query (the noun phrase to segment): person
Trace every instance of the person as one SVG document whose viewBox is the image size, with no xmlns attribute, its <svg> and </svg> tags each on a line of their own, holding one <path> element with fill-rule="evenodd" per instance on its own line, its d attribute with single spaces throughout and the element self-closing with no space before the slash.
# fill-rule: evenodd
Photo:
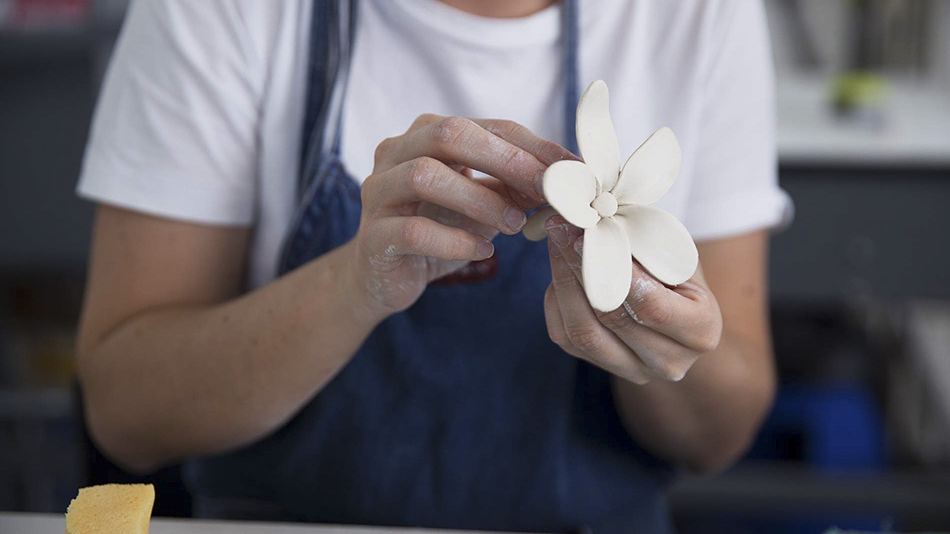
<svg viewBox="0 0 950 534">
<path fill-rule="evenodd" d="M 663 532 L 671 528 L 663 491 L 681 468 L 703 473 L 723 470 L 746 451 L 772 401 L 775 385 L 767 316 L 767 232 L 787 218 L 789 205 L 776 180 L 773 85 L 762 3 L 728 0 L 657 2 L 590 0 L 207 0 L 138 0 L 130 6 L 99 100 L 77 191 L 98 205 L 78 347 L 78 370 L 90 432 L 99 448 L 123 467 L 142 474 L 181 460 L 197 516 L 530 531 Z M 680 178 L 658 205 L 682 220 L 698 243 L 700 266 L 692 280 L 674 288 L 660 284 L 635 262 L 628 305 L 608 314 L 593 311 L 576 279 L 580 232 L 557 216 L 546 222 L 547 240 L 534 244 L 519 234 L 527 212 L 543 204 L 539 177 L 550 163 L 573 158 L 573 114 L 579 90 L 598 77 L 607 81 L 620 145 L 627 154 L 660 125 L 673 127 L 684 150 Z"/>
</svg>

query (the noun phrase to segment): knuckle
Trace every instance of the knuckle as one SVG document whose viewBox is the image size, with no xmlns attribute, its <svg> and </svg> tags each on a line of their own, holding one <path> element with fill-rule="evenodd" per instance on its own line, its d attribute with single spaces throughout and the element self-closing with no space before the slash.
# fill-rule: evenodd
<svg viewBox="0 0 950 534">
<path fill-rule="evenodd" d="M 603 343 L 603 339 L 600 332 L 591 325 L 577 325 L 567 328 L 566 334 L 570 344 L 585 353 L 595 353 L 599 351 Z"/>
<path fill-rule="evenodd" d="M 458 116 L 449 116 L 437 122 L 433 132 L 436 142 L 442 145 L 450 145 L 456 143 L 465 133 L 468 129 L 471 123 L 469 120 Z"/>
<path fill-rule="evenodd" d="M 374 153 L 374 164 L 379 165 L 381 161 L 385 160 L 392 151 L 397 142 L 396 138 L 390 137 L 382 140 L 377 146 Z"/>
<path fill-rule="evenodd" d="M 665 359 L 660 368 L 655 370 L 657 374 L 667 381 L 677 382 L 683 379 L 691 366 L 691 363 L 683 360 L 670 358 L 671 359 Z"/>
<path fill-rule="evenodd" d="M 638 326 L 634 319 L 628 315 L 624 307 L 618 309 L 608 313 L 600 315 L 600 322 L 609 329 L 615 332 L 625 332 L 634 328 L 634 326 Z"/>
<path fill-rule="evenodd" d="M 411 130 L 431 124 L 436 122 L 442 118 L 442 117 L 436 114 L 430 113 L 423 113 L 418 116 L 413 122 L 409 130 Z"/>
<path fill-rule="evenodd" d="M 432 158 L 423 156 L 415 159 L 411 161 L 408 171 L 408 183 L 411 190 L 417 193 L 421 193 L 430 189 L 433 184 L 437 172 L 438 162 Z"/>
<path fill-rule="evenodd" d="M 640 372 L 636 372 L 629 376 L 628 380 L 638 385 L 647 385 L 650 381 L 650 377 L 646 373 Z"/>
<path fill-rule="evenodd" d="M 643 321 L 651 325 L 666 325 L 672 320 L 672 310 L 667 306 L 658 298 L 650 296 L 644 300 L 636 311 L 638 317 Z"/>
<path fill-rule="evenodd" d="M 695 347 L 699 352 L 704 353 L 711 352 L 717 349 L 721 340 L 721 329 L 711 329 L 711 330 L 702 334 L 695 342 Z"/>
<path fill-rule="evenodd" d="M 569 341 L 563 330 L 558 328 L 550 328 L 549 326 L 548 331 L 549 337 L 552 342 L 561 347 L 566 347 L 569 343 Z"/>
</svg>

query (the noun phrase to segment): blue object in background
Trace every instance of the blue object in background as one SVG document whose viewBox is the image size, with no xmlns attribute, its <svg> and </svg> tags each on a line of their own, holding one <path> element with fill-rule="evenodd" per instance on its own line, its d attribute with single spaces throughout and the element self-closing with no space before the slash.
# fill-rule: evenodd
<svg viewBox="0 0 950 534">
<path fill-rule="evenodd" d="M 821 469 L 850 469 L 871 470 L 884 468 L 886 462 L 883 424 L 870 389 L 866 385 L 847 383 L 843 384 L 783 386 L 778 394 L 775 405 L 747 458 L 787 461 L 799 460 Z"/>
</svg>

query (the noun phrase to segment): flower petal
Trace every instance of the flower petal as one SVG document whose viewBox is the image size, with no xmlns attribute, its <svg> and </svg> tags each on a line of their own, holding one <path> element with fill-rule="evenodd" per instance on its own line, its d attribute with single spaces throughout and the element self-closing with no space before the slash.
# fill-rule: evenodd
<svg viewBox="0 0 950 534">
<path fill-rule="evenodd" d="M 592 307 L 598 311 L 607 312 L 614 310 L 622 305 L 630 290 L 632 278 L 632 261 L 628 242 L 623 228 L 611 218 L 604 218 L 593 227 L 585 229 L 582 254 L 582 277 L 586 294 Z"/>
<path fill-rule="evenodd" d="M 621 205 L 630 204 L 649 205 L 660 199 L 670 189 L 678 174 L 681 163 L 681 150 L 677 140 L 671 129 L 663 126 L 642 143 L 626 162 L 620 174 L 619 180 L 612 192 Z"/>
<path fill-rule="evenodd" d="M 668 285 L 676 285 L 684 282 L 691 278 L 695 272 L 698 264 L 698 251 L 687 229 L 672 215 L 658 208 L 650 206 L 631 205 L 620 207 L 617 214 L 611 218 L 622 226 L 628 240 L 631 253 L 643 267 L 659 280 Z"/>
<path fill-rule="evenodd" d="M 545 206 L 532 213 L 528 218 L 522 229 L 522 233 L 524 237 L 531 241 L 539 241 L 544 240 L 547 236 L 544 226 L 548 218 L 552 216 L 557 215 L 557 211 L 551 206 Z"/>
<path fill-rule="evenodd" d="M 594 226 L 600 218 L 597 212 L 590 205 L 597 194 L 597 186 L 596 179 L 590 168 L 581 161 L 563 160 L 550 165 L 544 173 L 542 185 L 545 197 L 551 205 L 562 216 L 570 223 L 581 228 L 588 228 Z"/>
<path fill-rule="evenodd" d="M 620 159 L 618 142 L 609 112 L 609 96 L 606 83 L 598 79 L 592 83 L 583 94 L 578 104 L 576 116 L 576 135 L 580 154 L 597 178 L 602 190 L 611 191 L 618 179 Z"/>
</svg>

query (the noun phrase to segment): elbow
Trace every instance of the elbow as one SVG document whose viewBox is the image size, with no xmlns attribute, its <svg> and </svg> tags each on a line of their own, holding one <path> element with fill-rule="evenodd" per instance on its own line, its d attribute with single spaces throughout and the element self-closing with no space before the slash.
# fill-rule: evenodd
<svg viewBox="0 0 950 534">
<path fill-rule="evenodd" d="M 159 458 L 133 446 L 128 442 L 132 441 L 124 438 L 122 432 L 86 422 L 90 437 L 98 450 L 111 462 L 130 474 L 140 476 L 151 475 L 166 465 Z"/>
<path fill-rule="evenodd" d="M 165 465 L 162 459 L 148 446 L 143 446 L 142 440 L 137 437 L 136 432 L 127 425 L 122 423 L 122 418 L 109 409 L 96 405 L 95 401 L 90 401 L 88 393 L 83 392 L 84 401 L 85 424 L 91 440 L 96 448 L 110 461 L 127 472 L 134 475 L 147 475 L 155 472 Z"/>
<path fill-rule="evenodd" d="M 750 432 L 748 436 L 730 440 L 732 442 L 721 443 L 716 446 L 707 447 L 684 460 L 684 465 L 690 473 L 702 476 L 710 476 L 723 472 L 733 465 L 747 452 L 753 441 L 754 434 Z"/>
<path fill-rule="evenodd" d="M 81 356 L 78 363 L 79 381 L 81 388 L 84 419 L 84 424 L 93 444 L 107 459 L 130 474 L 145 475 L 153 473 L 164 466 L 164 461 L 154 450 L 154 446 L 147 437 L 140 436 L 135 426 L 135 421 L 139 419 L 130 411 L 130 403 L 118 401 L 114 398 L 121 395 L 108 386 L 108 380 L 104 381 L 96 380 L 88 365 Z"/>
</svg>

